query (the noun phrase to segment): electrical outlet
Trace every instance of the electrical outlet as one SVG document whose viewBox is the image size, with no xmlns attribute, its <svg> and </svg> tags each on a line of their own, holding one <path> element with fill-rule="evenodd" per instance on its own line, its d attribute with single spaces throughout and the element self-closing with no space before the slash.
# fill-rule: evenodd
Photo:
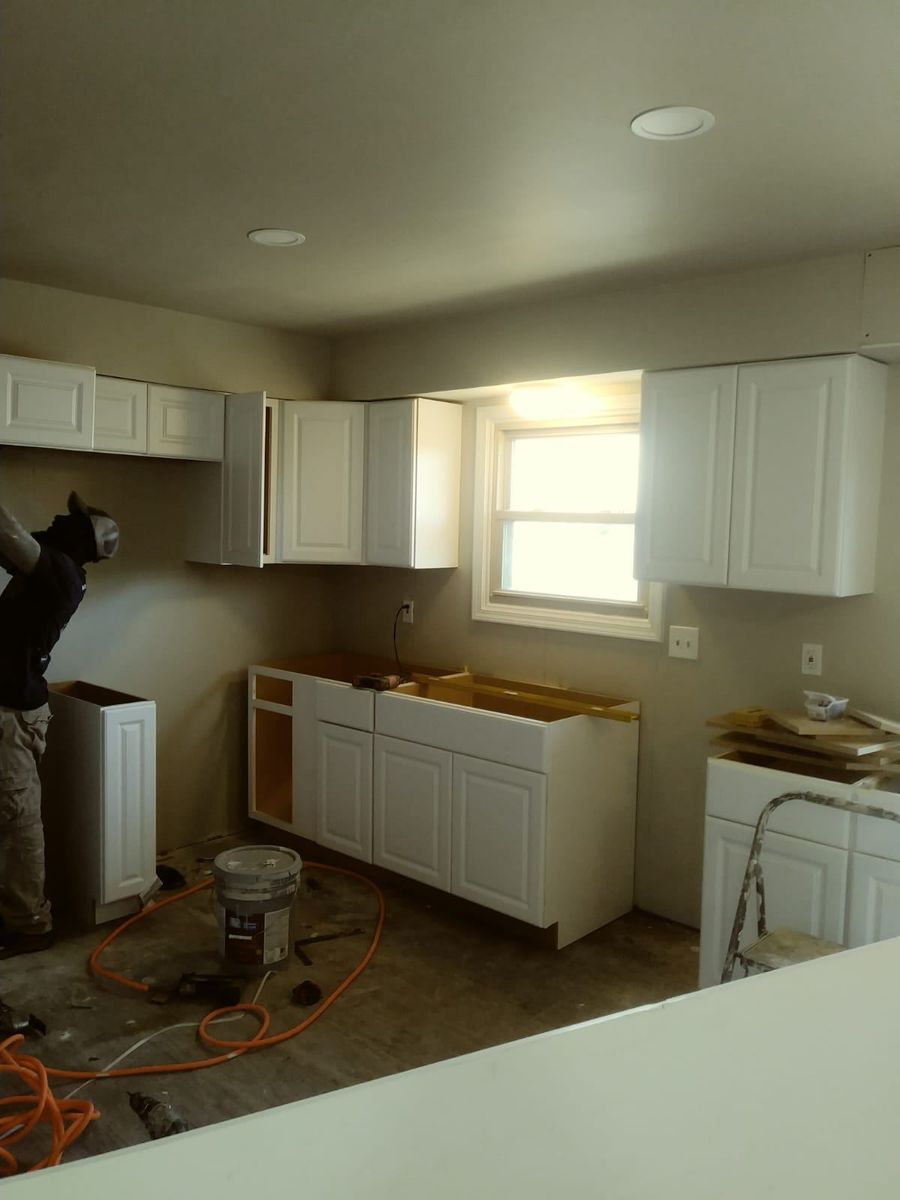
<svg viewBox="0 0 900 1200">
<path fill-rule="evenodd" d="M 414 600 L 410 599 L 404 599 L 403 604 L 402 620 L 404 623 L 413 624 L 414 622 Z"/>
<path fill-rule="evenodd" d="M 805 675 L 816 676 L 821 676 L 823 668 L 823 648 L 821 644 L 802 644 L 801 673 Z"/>
<path fill-rule="evenodd" d="M 697 659 L 699 650 L 699 629 L 695 627 L 689 627 L 669 626 L 669 656 L 688 659 Z"/>
</svg>

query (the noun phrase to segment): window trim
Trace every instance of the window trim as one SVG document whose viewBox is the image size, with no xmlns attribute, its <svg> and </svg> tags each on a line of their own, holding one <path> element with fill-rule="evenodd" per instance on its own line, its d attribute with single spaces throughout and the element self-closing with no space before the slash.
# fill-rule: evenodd
<svg viewBox="0 0 900 1200">
<path fill-rule="evenodd" d="M 608 604 L 615 611 L 591 612 L 587 607 L 560 607 L 558 598 L 547 596 L 544 605 L 540 600 L 516 603 L 509 592 L 501 601 L 492 589 L 492 556 L 503 551 L 494 534 L 496 512 L 494 500 L 499 481 L 495 466 L 498 456 L 498 438 L 508 430 L 579 428 L 589 425 L 621 425 L 635 416 L 635 399 L 628 396 L 605 400 L 602 414 L 594 417 L 579 416 L 548 421 L 519 417 L 506 406 L 482 406 L 477 409 L 472 562 L 472 618 L 478 620 L 657 642 L 662 640 L 665 592 L 665 584 L 649 583 L 645 602 L 634 606 L 639 612 L 632 616 L 621 610 L 630 608 L 628 604 Z"/>
</svg>

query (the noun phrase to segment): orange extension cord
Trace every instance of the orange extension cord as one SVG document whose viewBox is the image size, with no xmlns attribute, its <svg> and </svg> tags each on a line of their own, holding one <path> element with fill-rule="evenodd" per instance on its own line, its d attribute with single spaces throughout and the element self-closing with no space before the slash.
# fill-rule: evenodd
<svg viewBox="0 0 900 1200">
<path fill-rule="evenodd" d="M 0 1178 L 18 1172 L 18 1161 L 9 1148 L 27 1138 L 39 1125 L 50 1125 L 51 1151 L 29 1170 L 36 1171 L 59 1163 L 65 1151 L 100 1114 L 90 1100 L 58 1099 L 51 1090 L 50 1079 L 88 1081 L 201 1070 L 223 1064 L 250 1051 L 278 1045 L 304 1032 L 321 1017 L 367 968 L 379 946 L 385 919 L 385 896 L 373 881 L 351 870 L 307 861 L 304 867 L 332 872 L 362 881 L 374 892 L 378 902 L 378 915 L 369 948 L 356 966 L 305 1020 L 285 1031 L 267 1036 L 272 1017 L 264 1006 L 257 1004 L 240 1004 L 211 1011 L 199 1023 L 198 1036 L 207 1048 L 226 1052 L 187 1062 L 116 1069 L 104 1072 L 70 1071 L 45 1067 L 38 1059 L 15 1050 L 25 1039 L 19 1034 L 0 1042 L 0 1075 L 15 1075 L 27 1088 L 27 1093 L 0 1099 Z M 148 985 L 100 966 L 100 957 L 120 935 L 137 922 L 167 906 L 211 887 L 212 878 L 148 907 L 123 922 L 98 945 L 88 960 L 90 972 L 142 994 L 151 990 Z M 260 1022 L 254 1037 L 246 1040 L 227 1040 L 214 1036 L 209 1026 L 220 1017 L 247 1012 Z"/>
</svg>

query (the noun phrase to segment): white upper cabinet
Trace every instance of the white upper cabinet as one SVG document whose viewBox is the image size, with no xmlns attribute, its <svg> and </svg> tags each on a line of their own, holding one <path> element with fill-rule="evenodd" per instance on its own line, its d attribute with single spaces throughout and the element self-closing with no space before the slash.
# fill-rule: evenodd
<svg viewBox="0 0 900 1200">
<path fill-rule="evenodd" d="M 461 406 L 423 398 L 368 403 L 366 539 L 366 561 L 372 564 L 419 568 L 458 567 L 461 430 Z"/>
<path fill-rule="evenodd" d="M 148 400 L 148 454 L 164 457 L 222 461 L 224 448 L 225 396 L 219 393 L 150 384 Z"/>
<path fill-rule="evenodd" d="M 262 567 L 267 548 L 266 543 L 268 509 L 267 502 L 272 409 L 268 406 L 265 391 L 245 394 L 227 395 L 226 400 L 224 456 L 222 470 L 222 555 L 224 562 L 243 566 Z"/>
<path fill-rule="evenodd" d="M 0 356 L 0 443 L 6 443 L 83 450 L 91 450 L 93 435 L 95 394 L 95 372 L 93 368 L 10 356 Z"/>
<path fill-rule="evenodd" d="M 147 425 L 148 385 L 143 382 L 98 376 L 96 380 L 96 395 L 93 428 L 93 450 L 122 453 L 143 454 L 147 453 Z"/>
<path fill-rule="evenodd" d="M 640 487 L 635 549 L 635 577 L 657 581 L 715 585 L 726 585 L 728 578 L 729 511 L 731 498 L 737 368 L 732 366 L 647 374 L 642 385 Z"/>
<path fill-rule="evenodd" d="M 284 401 L 280 413 L 280 454 L 278 559 L 283 562 L 362 563 L 363 554 L 363 488 L 366 410 L 364 404 L 350 403 Z"/>
<path fill-rule="evenodd" d="M 883 446 L 886 367 L 861 357 L 850 355 L 648 374 L 643 383 L 642 451 L 636 566 L 638 578 L 693 584 L 714 584 L 787 593 L 842 596 L 873 591 Z"/>
</svg>

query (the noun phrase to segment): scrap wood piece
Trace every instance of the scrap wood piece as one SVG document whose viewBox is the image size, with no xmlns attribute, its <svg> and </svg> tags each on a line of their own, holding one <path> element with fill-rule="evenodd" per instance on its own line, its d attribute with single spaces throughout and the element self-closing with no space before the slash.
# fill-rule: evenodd
<svg viewBox="0 0 900 1200">
<path fill-rule="evenodd" d="M 810 737 L 791 733 L 770 720 L 757 727 L 746 727 L 732 720 L 733 714 L 728 713 L 721 716 L 709 718 L 706 723 L 710 727 L 721 728 L 755 737 L 761 741 L 798 748 L 806 752 L 821 754 L 828 757 L 860 757 L 883 752 L 900 754 L 900 739 L 869 737 L 862 738 L 832 737 Z"/>
<path fill-rule="evenodd" d="M 760 756 L 792 762 L 805 768 L 824 769 L 857 773 L 872 768 L 871 773 L 885 775 L 900 775 L 900 766 L 897 762 L 881 764 L 859 759 L 853 760 L 837 758 L 825 758 L 798 750 L 790 750 L 786 748 L 777 748 L 752 738 L 747 739 L 736 733 L 726 733 L 715 738 L 713 743 L 731 751 L 739 750 Z"/>
<path fill-rule="evenodd" d="M 886 733 L 900 734 L 900 722 L 857 708 L 848 708 L 847 715 L 856 719 L 867 725 Z"/>
<path fill-rule="evenodd" d="M 640 720 L 640 714 L 631 711 L 590 704 L 574 699 L 567 699 L 506 687 L 497 687 L 472 681 L 460 682 L 444 677 L 435 677 L 414 672 L 412 676 L 414 682 L 433 686 L 438 688 L 471 693 L 507 697 L 518 701 L 571 712 L 576 715 L 585 715 L 629 723 Z"/>
<path fill-rule="evenodd" d="M 822 721 L 816 720 L 803 713 L 770 711 L 770 718 L 797 735 L 816 737 L 840 737 L 857 736 L 864 737 L 869 735 L 869 729 L 862 723 L 850 717 L 843 717 Z"/>
</svg>

